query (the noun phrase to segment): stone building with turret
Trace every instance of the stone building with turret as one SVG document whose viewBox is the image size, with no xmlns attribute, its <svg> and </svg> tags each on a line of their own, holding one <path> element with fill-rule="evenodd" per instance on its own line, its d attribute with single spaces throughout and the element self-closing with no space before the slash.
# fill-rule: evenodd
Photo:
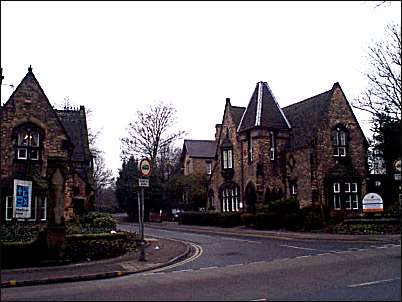
<svg viewBox="0 0 402 302">
<path fill-rule="evenodd" d="M 92 157 L 89 147 L 85 110 L 84 106 L 59 110 L 53 108 L 30 67 L 27 73 L 5 104 L 0 107 L 0 185 L 1 221 L 16 219 L 24 221 L 61 223 L 82 212 L 93 208 L 94 198 Z"/>
<path fill-rule="evenodd" d="M 339 83 L 335 83 L 330 90 L 283 108 L 280 107 L 271 90 L 266 82 L 258 82 L 246 107 L 232 106 L 230 99 L 226 99 L 222 122 L 216 125 L 216 145 L 215 160 L 209 183 L 207 208 L 221 212 L 254 211 L 257 203 L 268 203 L 277 199 L 294 197 L 298 199 L 301 207 L 312 205 L 322 205 L 333 211 L 357 212 L 362 210 L 362 199 L 366 191 L 366 178 L 368 174 L 367 157 L 368 143 Z"/>
</svg>

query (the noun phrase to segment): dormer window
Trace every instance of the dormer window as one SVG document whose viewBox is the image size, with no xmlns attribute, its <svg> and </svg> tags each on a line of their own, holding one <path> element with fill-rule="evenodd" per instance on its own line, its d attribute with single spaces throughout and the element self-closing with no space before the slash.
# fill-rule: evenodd
<svg viewBox="0 0 402 302">
<path fill-rule="evenodd" d="M 232 169 L 233 167 L 233 150 L 231 149 L 223 149 L 222 152 L 222 161 L 223 169 Z"/>
<path fill-rule="evenodd" d="M 333 156 L 336 157 L 346 157 L 346 139 L 347 135 L 346 131 L 345 131 L 339 127 L 336 128 L 336 129 L 332 131 L 332 138 L 333 152 Z"/>
<path fill-rule="evenodd" d="M 40 135 L 38 131 L 30 127 L 23 127 L 17 131 L 17 159 L 22 160 L 31 160 L 35 161 L 39 160 L 40 142 Z"/>
</svg>

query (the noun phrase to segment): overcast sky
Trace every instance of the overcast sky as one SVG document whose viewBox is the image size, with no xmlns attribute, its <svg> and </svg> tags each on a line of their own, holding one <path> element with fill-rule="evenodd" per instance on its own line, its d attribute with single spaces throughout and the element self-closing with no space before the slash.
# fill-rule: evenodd
<svg viewBox="0 0 402 302">
<path fill-rule="evenodd" d="M 280 106 L 284 107 L 330 89 L 335 82 L 339 82 L 350 102 L 360 95 L 366 84 L 365 77 L 367 47 L 375 40 L 383 39 L 386 26 L 391 22 L 401 24 L 401 1 L 393 1 L 376 8 L 377 2 L 360 1 L 322 2 L 218 2 L 214 1 L 198 2 L 47 2 L 15 2 L 1 1 L 1 65 L 4 77 L 3 83 L 17 86 L 25 75 L 29 64 L 51 103 L 61 106 L 66 97 L 73 106 L 83 105 L 93 111 L 89 121 L 90 127 L 102 132 L 97 145 L 105 151 L 107 165 L 116 175 L 120 166 L 120 138 L 125 136 L 127 125 L 134 120 L 136 109 L 145 110 L 155 101 L 171 102 L 177 111 L 177 122 L 174 129 L 187 130 L 187 139 L 214 139 L 215 123 L 221 123 L 226 97 L 230 97 L 232 105 L 246 107 L 257 82 L 264 81 L 268 83 Z M 367 116 L 355 109 L 355 113 L 367 137 L 370 137 Z M 1 101 L 3 105 L 12 93 L 11 86 L 1 85 Z"/>
</svg>

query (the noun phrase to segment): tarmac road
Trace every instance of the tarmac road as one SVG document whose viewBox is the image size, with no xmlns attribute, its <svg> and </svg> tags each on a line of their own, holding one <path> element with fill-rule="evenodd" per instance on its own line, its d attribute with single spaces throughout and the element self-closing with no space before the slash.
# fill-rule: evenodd
<svg viewBox="0 0 402 302">
<path fill-rule="evenodd" d="M 192 261 L 179 265 L 148 272 L 110 279 L 70 283 L 41 285 L 39 286 L 2 289 L 2 300 L 156 300 L 160 301 L 175 300 L 191 301 L 200 300 L 363 300 L 400 301 L 400 241 L 365 240 L 369 237 L 358 237 L 348 240 L 306 239 L 296 235 L 292 238 L 278 235 L 275 239 L 271 233 L 264 237 L 260 232 L 253 236 L 245 233 L 239 234 L 230 234 L 230 230 L 198 228 L 197 232 L 175 225 L 147 224 L 145 228 L 146 236 L 155 236 L 189 241 L 199 244 L 202 249 Z M 119 227 L 136 230 L 137 226 L 128 223 Z"/>
</svg>

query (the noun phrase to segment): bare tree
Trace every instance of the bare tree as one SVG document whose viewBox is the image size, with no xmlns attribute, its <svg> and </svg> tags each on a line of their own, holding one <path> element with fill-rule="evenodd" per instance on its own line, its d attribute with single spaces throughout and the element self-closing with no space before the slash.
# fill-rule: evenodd
<svg viewBox="0 0 402 302">
<path fill-rule="evenodd" d="M 104 155 L 104 151 L 97 150 L 96 154 L 94 154 L 93 163 L 94 170 L 93 173 L 94 182 L 95 196 L 97 202 L 102 203 L 102 192 L 108 187 L 112 186 L 114 182 L 113 174 L 111 169 L 107 169 L 105 162 Z"/>
<path fill-rule="evenodd" d="M 132 156 L 138 158 L 145 155 L 149 157 L 152 162 L 155 163 L 158 155 L 175 141 L 181 138 L 185 133 L 184 131 L 172 132 L 170 131 L 175 122 L 176 115 L 176 111 L 172 105 L 161 102 L 157 102 L 156 104 L 150 106 L 149 111 L 143 112 L 137 109 L 136 116 L 136 120 L 128 125 L 128 137 L 120 139 L 122 143 L 121 148 L 122 152 L 121 155 L 124 160 Z"/>
<path fill-rule="evenodd" d="M 363 110 L 372 114 L 372 118 L 374 122 L 382 122 L 385 120 L 392 122 L 400 122 L 401 118 L 401 109 L 402 105 L 401 100 L 401 35 L 400 26 L 391 23 L 386 29 L 387 39 L 376 42 L 368 48 L 368 56 L 369 70 L 365 74 L 368 81 L 368 86 L 360 98 L 356 99 L 353 105 L 356 108 Z"/>
<path fill-rule="evenodd" d="M 95 196 L 96 203 L 102 204 L 103 193 L 105 189 L 112 186 L 114 182 L 114 179 L 112 170 L 107 168 L 106 165 L 104 155 L 104 151 L 100 149 L 97 145 L 97 141 L 101 134 L 101 130 L 96 130 L 90 126 L 91 122 L 91 117 L 93 112 L 91 108 L 87 108 L 86 111 L 88 135 L 88 139 L 90 151 L 93 157 L 93 182 L 94 186 Z"/>
</svg>

